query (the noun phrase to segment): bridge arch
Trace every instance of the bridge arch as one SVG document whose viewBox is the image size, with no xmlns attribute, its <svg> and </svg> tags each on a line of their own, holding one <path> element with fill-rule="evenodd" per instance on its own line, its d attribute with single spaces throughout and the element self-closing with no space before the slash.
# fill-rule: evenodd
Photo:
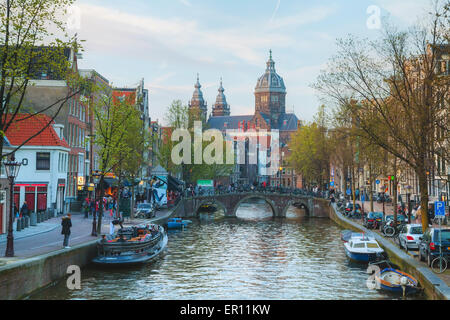
<svg viewBox="0 0 450 320">
<path fill-rule="evenodd" d="M 297 208 L 300 207 L 300 208 L 305 210 L 306 214 L 307 217 L 311 217 L 311 211 L 308 204 L 308 201 L 304 199 L 297 199 L 295 198 L 288 201 L 288 202 L 283 209 L 282 216 L 282 217 L 286 217 L 287 216 L 287 212 L 291 206 L 293 206 Z"/>
<path fill-rule="evenodd" d="M 238 209 L 241 205 L 243 203 L 249 201 L 247 200 L 256 199 L 261 199 L 265 201 L 271 207 L 273 215 L 273 217 L 278 217 L 279 215 L 279 211 L 277 206 L 274 201 L 273 201 L 269 198 L 263 195 L 255 194 L 251 194 L 245 196 L 236 203 L 233 207 L 231 214 L 235 217 L 237 216 L 236 214 Z"/>
<path fill-rule="evenodd" d="M 211 197 L 212 198 L 208 198 L 202 199 L 196 203 L 196 205 L 194 209 L 194 212 L 195 216 L 198 216 L 199 210 L 202 206 L 207 205 L 211 205 L 220 207 L 224 212 L 226 216 L 227 212 L 227 208 L 226 205 L 219 200 L 215 198 Z"/>
</svg>

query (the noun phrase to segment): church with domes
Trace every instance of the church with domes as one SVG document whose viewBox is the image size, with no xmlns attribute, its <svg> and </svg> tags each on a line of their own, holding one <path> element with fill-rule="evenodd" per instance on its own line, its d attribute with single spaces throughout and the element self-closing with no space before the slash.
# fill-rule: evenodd
<svg viewBox="0 0 450 320">
<path fill-rule="evenodd" d="M 275 177 L 262 177 L 257 167 L 250 165 L 240 169 L 241 173 L 239 180 L 242 182 L 251 183 L 264 181 L 273 186 L 280 186 L 293 187 L 297 186 L 297 178 L 294 171 L 286 166 L 286 160 L 290 153 L 288 146 L 290 140 L 290 136 L 297 131 L 300 122 L 294 113 L 286 113 L 286 87 L 283 78 L 275 71 L 275 63 L 272 57 L 272 51 L 270 51 L 269 59 L 266 64 L 266 69 L 263 75 L 258 78 L 254 92 L 255 100 L 255 113 L 251 115 L 231 115 L 231 108 L 226 99 L 225 92 L 221 79 L 216 101 L 212 107 L 212 111 L 206 121 L 207 108 L 207 104 L 203 97 L 198 75 L 194 93 L 189 106 L 190 109 L 197 109 L 201 114 L 206 123 L 208 128 L 218 129 L 223 132 L 230 129 L 242 131 L 255 130 L 279 130 L 281 149 L 281 166 L 279 174 Z"/>
</svg>

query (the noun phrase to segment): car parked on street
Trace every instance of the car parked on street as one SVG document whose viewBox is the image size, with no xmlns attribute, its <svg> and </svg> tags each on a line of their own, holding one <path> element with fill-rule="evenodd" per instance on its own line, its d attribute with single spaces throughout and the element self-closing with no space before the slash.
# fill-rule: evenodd
<svg viewBox="0 0 450 320">
<path fill-rule="evenodd" d="M 136 212 L 136 217 L 143 218 L 152 218 L 155 216 L 155 212 L 153 209 L 151 204 L 149 203 L 141 203 L 137 205 Z"/>
<path fill-rule="evenodd" d="M 420 237 L 422 237 L 423 236 L 422 225 L 418 224 L 405 224 L 407 225 L 403 225 L 400 231 L 398 239 L 400 248 L 407 250 L 405 251 L 412 250 L 418 250 L 419 248 Z"/>
<path fill-rule="evenodd" d="M 431 262 L 440 255 L 440 248 L 443 254 L 447 259 L 450 255 L 450 229 L 429 228 L 420 238 L 419 247 L 419 259 L 422 261 L 428 260 L 427 261 L 428 266 L 431 266 Z"/>
<path fill-rule="evenodd" d="M 381 224 L 383 216 L 383 212 L 370 212 L 365 216 L 363 224 L 366 228 L 370 229 L 379 227 Z"/>
</svg>

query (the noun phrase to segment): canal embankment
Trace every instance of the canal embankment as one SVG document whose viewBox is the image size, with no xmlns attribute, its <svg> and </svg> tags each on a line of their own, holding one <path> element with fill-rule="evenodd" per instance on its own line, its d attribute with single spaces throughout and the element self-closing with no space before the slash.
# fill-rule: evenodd
<svg viewBox="0 0 450 320">
<path fill-rule="evenodd" d="M 427 267 L 423 265 L 393 244 L 393 243 L 376 233 L 369 230 L 363 226 L 345 217 L 337 211 L 336 206 L 330 206 L 330 218 L 341 227 L 359 232 L 371 232 L 375 237 L 378 242 L 388 254 L 390 260 L 404 271 L 414 276 L 419 282 L 424 289 L 424 292 L 427 297 L 431 299 L 450 300 L 450 287 Z"/>
<path fill-rule="evenodd" d="M 12 300 L 23 299 L 36 292 L 60 281 L 72 274 L 73 272 L 68 273 L 69 266 L 77 266 L 81 269 L 91 263 L 92 259 L 97 255 L 97 239 L 89 241 L 72 246 L 70 249 L 62 249 L 22 259 L 18 258 L 17 261 L 11 262 L 0 266 L 0 300 Z M 162 212 L 154 218 L 145 220 L 133 220 L 125 223 L 125 225 L 142 224 L 154 223 L 164 225 L 173 213 L 182 203 L 172 209 Z"/>
</svg>

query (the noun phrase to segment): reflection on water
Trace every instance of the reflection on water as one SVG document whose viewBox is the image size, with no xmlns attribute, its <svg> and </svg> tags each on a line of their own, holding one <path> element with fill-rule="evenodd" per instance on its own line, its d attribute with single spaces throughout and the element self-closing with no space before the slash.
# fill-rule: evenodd
<svg viewBox="0 0 450 320">
<path fill-rule="evenodd" d="M 239 219 L 216 219 L 212 223 L 194 219 L 192 224 L 183 231 L 170 232 L 168 248 L 163 256 L 153 263 L 141 266 L 123 269 L 103 269 L 89 265 L 82 272 L 82 289 L 78 291 L 66 290 L 64 281 L 35 295 L 31 299 L 210 299 L 391 299 L 396 297 L 387 295 L 379 291 L 369 290 L 366 286 L 367 275 L 363 266 L 350 264 L 344 253 L 338 227 L 329 219 L 310 219 L 303 217 L 294 218 L 305 214 L 299 210 L 292 207 L 289 212 L 290 219 L 271 219 L 271 209 L 258 202 L 244 203 L 238 211 Z"/>
</svg>

